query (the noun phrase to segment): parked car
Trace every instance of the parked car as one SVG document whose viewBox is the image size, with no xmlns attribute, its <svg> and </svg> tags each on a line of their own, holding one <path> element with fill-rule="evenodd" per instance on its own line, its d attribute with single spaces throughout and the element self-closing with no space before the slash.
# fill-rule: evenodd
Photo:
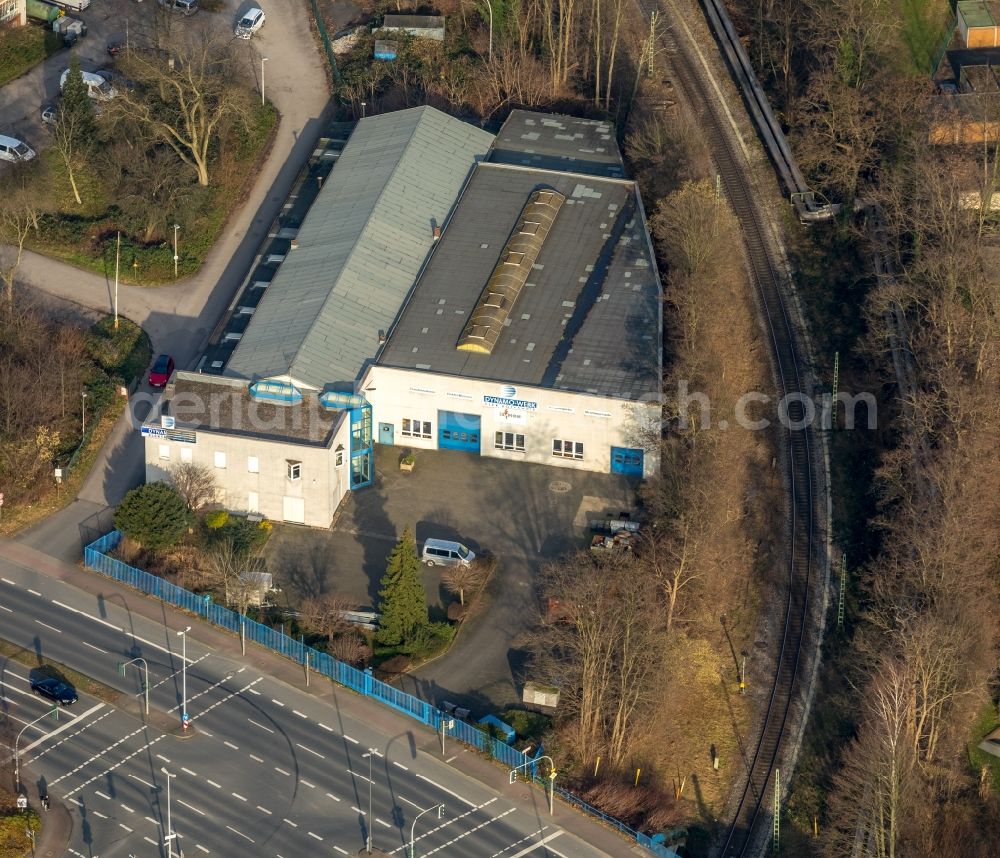
<svg viewBox="0 0 1000 858">
<path fill-rule="evenodd" d="M 123 91 L 133 92 L 136 86 L 134 81 L 126 78 L 120 73 L 114 69 L 100 68 L 93 73 L 104 79 L 113 90 L 117 93 Z"/>
<path fill-rule="evenodd" d="M 58 122 L 58 106 L 51 103 L 47 103 L 41 106 L 40 118 L 43 123 L 50 126 L 55 126 Z"/>
<path fill-rule="evenodd" d="M 34 158 L 36 153 L 24 142 L 16 138 L 4 135 L 0 135 L 0 160 L 12 162 L 25 162 Z"/>
<path fill-rule="evenodd" d="M 159 0 L 160 5 L 186 16 L 195 14 L 198 10 L 198 0 Z"/>
<path fill-rule="evenodd" d="M 54 677 L 39 677 L 30 679 L 31 691 L 60 705 L 72 705 L 78 701 L 78 696 L 74 688 L 66 682 Z"/>
<path fill-rule="evenodd" d="M 164 354 L 159 354 L 149 373 L 149 382 L 152 387 L 164 387 L 167 383 L 174 370 L 175 366 L 174 360 L 170 355 Z"/>
<path fill-rule="evenodd" d="M 237 23 L 235 29 L 235 34 L 237 38 L 249 40 L 265 23 L 265 15 L 262 9 L 258 7 L 252 7 L 245 13 Z"/>
<path fill-rule="evenodd" d="M 95 101 L 108 101 L 117 97 L 118 91 L 103 77 L 99 74 L 83 71 L 82 78 L 87 88 L 88 96 Z M 60 92 L 64 89 L 70 69 L 66 68 L 62 73 L 60 79 Z"/>
</svg>

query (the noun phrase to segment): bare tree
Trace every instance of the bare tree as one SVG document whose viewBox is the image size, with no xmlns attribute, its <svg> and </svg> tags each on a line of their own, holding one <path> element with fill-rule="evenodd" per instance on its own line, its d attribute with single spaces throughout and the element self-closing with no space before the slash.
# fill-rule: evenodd
<svg viewBox="0 0 1000 858">
<path fill-rule="evenodd" d="M 488 570 L 478 561 L 468 566 L 461 564 L 445 567 L 441 574 L 441 581 L 445 588 L 451 593 L 459 595 L 460 604 L 465 605 L 464 594 L 466 590 L 472 590 L 481 586 L 486 576 Z"/>
<path fill-rule="evenodd" d="M 3 284 L 4 297 L 9 308 L 12 304 L 14 284 L 23 256 L 24 246 L 31 229 L 37 230 L 40 204 L 34 179 L 37 173 L 31 165 L 19 165 L 10 171 L 7 176 L 0 178 L 0 280 Z"/>
<path fill-rule="evenodd" d="M 359 666 L 370 661 L 372 654 L 372 649 L 368 642 L 355 631 L 351 630 L 340 633 L 329 642 L 327 649 L 331 656 L 350 665 Z"/>
<path fill-rule="evenodd" d="M 169 471 L 169 478 L 172 485 L 184 499 L 189 509 L 196 511 L 214 500 L 217 494 L 218 487 L 213 470 L 203 465 L 182 462 L 171 467 Z"/>
<path fill-rule="evenodd" d="M 348 597 L 342 594 L 327 592 L 309 600 L 301 606 L 301 620 L 303 625 L 315 633 L 323 636 L 332 641 L 340 634 L 352 628 L 345 616 L 346 613 L 356 609 L 356 603 Z"/>
<path fill-rule="evenodd" d="M 123 60 L 124 71 L 139 84 L 134 91 L 125 91 L 112 102 L 116 111 L 126 113 L 150 128 L 196 175 L 200 185 L 208 186 L 210 153 L 222 127 L 233 120 L 248 125 L 252 107 L 248 90 L 235 83 L 233 72 L 235 62 L 232 48 L 228 41 L 205 36 L 184 41 L 174 41 L 169 58 L 159 51 L 131 50 Z"/>
</svg>

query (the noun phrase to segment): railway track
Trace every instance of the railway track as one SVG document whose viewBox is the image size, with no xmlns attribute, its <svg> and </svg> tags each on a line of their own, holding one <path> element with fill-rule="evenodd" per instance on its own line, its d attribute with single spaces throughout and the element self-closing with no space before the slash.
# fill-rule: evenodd
<svg viewBox="0 0 1000 858">
<path fill-rule="evenodd" d="M 720 855 L 730 858 L 751 854 L 763 817 L 770 819 L 770 792 L 792 704 L 798 693 L 799 665 L 809 601 L 815 520 L 813 450 L 810 427 L 801 428 L 804 409 L 803 401 L 794 398 L 788 402 L 788 427 L 784 427 L 784 476 L 788 494 L 788 535 L 786 589 L 784 595 L 784 619 L 775 659 L 775 674 L 761 731 L 746 761 L 746 777 L 734 818 L 722 841 Z M 751 168 L 735 149 L 713 93 L 683 36 L 667 32 L 661 39 L 669 55 L 673 79 L 707 136 L 711 154 L 728 200 L 741 223 L 746 251 L 771 343 L 775 372 L 781 398 L 794 394 L 809 396 L 785 290 L 787 286 L 769 251 L 766 225 L 758 210 L 752 186 L 747 177 Z M 652 12 L 662 13 L 657 0 L 636 0 L 647 20 Z"/>
</svg>

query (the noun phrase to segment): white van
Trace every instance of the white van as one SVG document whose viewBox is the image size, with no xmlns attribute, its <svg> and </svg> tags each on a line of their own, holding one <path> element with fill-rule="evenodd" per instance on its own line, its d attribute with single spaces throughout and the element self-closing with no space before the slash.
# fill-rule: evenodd
<svg viewBox="0 0 1000 858">
<path fill-rule="evenodd" d="M 476 560 L 476 555 L 469 549 L 460 543 L 430 538 L 425 541 L 422 553 L 422 560 L 429 566 L 437 566 L 460 565 L 469 566 Z"/>
<path fill-rule="evenodd" d="M 81 74 L 88 93 L 89 97 L 97 101 L 108 101 L 113 99 L 118 95 L 118 91 L 103 76 L 91 72 L 83 71 Z M 64 89 L 65 85 L 70 69 L 68 68 L 62 72 L 60 79 L 60 92 Z"/>
</svg>

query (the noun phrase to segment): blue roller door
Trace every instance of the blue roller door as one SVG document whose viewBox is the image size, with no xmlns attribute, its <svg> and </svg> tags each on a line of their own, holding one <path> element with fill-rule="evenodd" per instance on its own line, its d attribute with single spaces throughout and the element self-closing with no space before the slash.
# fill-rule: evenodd
<svg viewBox="0 0 1000 858">
<path fill-rule="evenodd" d="M 642 449 L 611 447 L 611 473 L 642 477 L 644 456 Z"/>
<path fill-rule="evenodd" d="M 480 416 L 453 412 L 440 411 L 438 415 L 439 435 L 438 443 L 441 449 L 453 449 L 476 453 L 480 452 Z"/>
</svg>

